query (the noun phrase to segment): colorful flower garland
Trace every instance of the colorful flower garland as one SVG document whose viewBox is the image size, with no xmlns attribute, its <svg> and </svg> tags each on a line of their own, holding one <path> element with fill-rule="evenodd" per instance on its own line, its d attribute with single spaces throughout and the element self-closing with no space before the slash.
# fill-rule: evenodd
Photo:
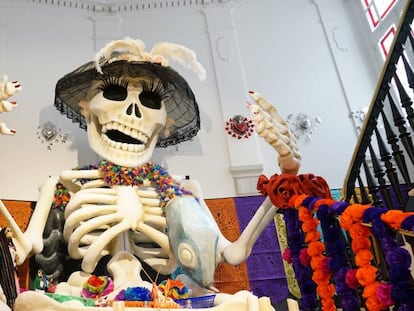
<svg viewBox="0 0 414 311">
<path fill-rule="evenodd" d="M 99 164 L 98 169 L 106 184 L 110 186 L 119 185 L 132 185 L 139 186 L 143 185 L 144 180 L 149 180 L 152 185 L 160 196 L 161 206 L 165 207 L 170 200 L 177 196 L 190 195 L 192 194 L 188 191 L 179 187 L 178 183 L 171 177 L 165 169 L 158 164 L 151 162 L 149 162 L 139 167 L 126 167 L 114 164 L 107 161 L 101 161 Z"/>
<path fill-rule="evenodd" d="M 329 258 L 329 268 L 333 275 L 332 280 L 335 286 L 337 294 L 341 304 L 342 309 L 345 311 L 353 311 L 359 309 L 359 301 L 356 294 L 357 283 L 355 282 L 349 283 L 353 271 L 349 266 L 349 259 L 347 256 L 345 249 L 344 233 L 341 229 L 335 216 L 333 215 L 340 215 L 346 208 L 349 204 L 346 202 L 333 202 L 325 200 L 319 200 L 319 206 L 317 209 L 317 216 L 320 222 L 324 242 L 326 250 L 326 254 Z"/>
<path fill-rule="evenodd" d="M 286 228 L 289 245 L 284 254 L 285 258 L 292 263 L 296 278 L 300 289 L 301 295 L 299 303 L 301 310 L 315 310 L 318 305 L 318 302 L 316 298 L 316 285 L 312 278 L 312 270 L 307 262 L 309 261 L 303 259 L 304 256 L 302 250 L 304 246 L 304 240 L 303 233 L 301 230 L 301 226 L 299 221 L 297 209 L 284 209 L 284 219 L 286 223 Z"/>
<path fill-rule="evenodd" d="M 319 223 L 317 219 L 313 217 L 312 211 L 302 204 L 299 208 L 299 218 L 302 222 L 302 229 L 305 234 L 305 240 L 308 244 L 307 251 L 309 256 L 311 257 L 310 264 L 313 271 L 312 278 L 317 285 L 316 291 L 321 300 L 321 306 L 323 311 L 335 311 L 336 309 L 333 297 L 335 293 L 335 288 L 330 281 L 332 274 L 329 268 L 329 257 L 324 256 L 325 248 L 325 244 L 320 239 L 320 234 L 318 230 L 318 225 Z"/>
<path fill-rule="evenodd" d="M 312 278 L 317 285 L 317 295 L 321 300 L 322 310 L 335 310 L 333 297 L 336 293 L 340 299 L 343 310 L 348 311 L 359 309 L 359 301 L 356 290 L 360 287 L 367 311 L 382 311 L 395 304 L 399 311 L 414 310 L 414 289 L 409 269 L 411 262 L 410 256 L 405 249 L 401 248 L 396 241 L 392 230 L 405 230 L 414 231 L 414 213 L 405 213 L 401 211 L 374 208 L 369 205 L 352 204 L 303 195 L 301 185 L 297 178 L 290 176 L 275 175 L 269 180 L 263 177 L 259 178 L 258 189 L 264 194 L 270 196 L 273 203 L 279 203 L 284 210 L 284 214 L 287 227 L 289 245 L 282 257 L 294 266 L 302 296 L 300 303 L 301 309 L 308 310 L 311 303 L 306 306 L 303 305 L 303 297 L 308 302 L 312 301 L 311 294 L 312 290 L 306 290 L 304 272 L 310 261 Z M 377 281 L 378 268 L 374 266 L 372 262 L 374 257 L 371 251 L 371 228 L 365 224 L 369 222 L 372 226 L 372 232 L 380 241 L 389 269 L 389 282 Z M 348 232 L 354 257 L 355 268 L 350 267 L 351 262 L 346 253 L 344 241 L 336 239 L 342 234 L 342 229 Z M 317 228 L 319 223 L 324 235 L 322 242 Z M 300 222 L 302 231 L 306 236 L 301 235 L 297 228 Z M 313 216 L 313 212 L 317 213 L 318 221 Z M 304 251 L 307 244 L 307 256 Z M 331 289 L 334 283 L 336 291 Z M 336 224 L 339 218 L 340 227 Z"/>
<path fill-rule="evenodd" d="M 348 231 L 352 240 L 350 244 L 355 255 L 355 263 L 358 268 L 355 275 L 358 281 L 359 285 L 363 288 L 362 295 L 365 299 L 365 303 L 368 310 L 375 311 L 383 310 L 388 307 L 382 303 L 378 298 L 377 291 L 380 286 L 380 282 L 376 281 L 378 269 L 371 264 L 374 257 L 371 251 L 371 240 L 370 242 L 371 231 L 369 227 L 364 225 L 362 221 L 363 214 L 370 206 L 368 205 L 352 204 L 345 210 L 340 219 L 340 224 L 342 228 Z"/>
<path fill-rule="evenodd" d="M 384 253 L 388 268 L 389 277 L 391 284 L 382 283 L 377 293 L 378 297 L 384 305 L 390 306 L 396 304 L 399 311 L 403 311 L 414 310 L 414 289 L 413 285 L 409 286 L 412 282 L 410 271 L 411 259 L 410 255 L 407 250 L 399 246 L 395 238 L 395 234 L 383 219 L 389 219 L 394 225 L 402 222 L 396 219 L 390 219 L 389 216 L 392 215 L 397 216 L 401 211 L 395 211 L 386 216 L 388 210 L 373 207 L 366 210 L 363 216 L 363 221 L 372 225 L 372 231 L 381 244 L 382 249 Z"/>
<path fill-rule="evenodd" d="M 103 160 L 97 165 L 90 165 L 78 168 L 75 169 L 80 170 L 85 170 L 98 169 L 98 170 L 104 181 L 108 186 L 125 185 L 142 186 L 147 179 L 160 197 L 161 207 L 165 207 L 170 200 L 178 196 L 188 195 L 192 195 L 191 193 L 183 188 L 181 188 L 174 178 L 172 178 L 164 168 L 157 163 L 149 162 L 139 167 L 125 167 Z M 56 187 L 54 200 L 52 204 L 52 208 L 57 208 L 64 210 L 70 199 L 70 194 L 66 188 L 60 183 Z M 89 181 L 89 179 L 79 179 L 80 183 L 83 184 Z"/>
</svg>

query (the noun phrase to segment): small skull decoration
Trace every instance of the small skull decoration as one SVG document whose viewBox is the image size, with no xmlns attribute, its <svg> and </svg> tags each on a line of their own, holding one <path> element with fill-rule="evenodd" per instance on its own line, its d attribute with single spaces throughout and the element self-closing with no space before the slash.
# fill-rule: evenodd
<svg viewBox="0 0 414 311">
<path fill-rule="evenodd" d="M 229 119 L 226 123 L 226 124 L 225 128 L 228 134 L 238 139 L 251 137 L 250 136 L 253 134 L 254 130 L 254 126 L 253 121 L 241 115 L 235 115 L 234 117 Z"/>
</svg>

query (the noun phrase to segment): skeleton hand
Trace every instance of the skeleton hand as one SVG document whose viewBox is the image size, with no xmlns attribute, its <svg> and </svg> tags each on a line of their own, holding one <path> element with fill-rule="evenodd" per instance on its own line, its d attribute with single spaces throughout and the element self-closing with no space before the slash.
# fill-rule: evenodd
<svg viewBox="0 0 414 311">
<path fill-rule="evenodd" d="M 16 101 L 7 101 L 7 99 L 15 94 L 21 90 L 21 84 L 17 81 L 9 82 L 7 75 L 4 75 L 0 81 L 0 112 L 9 112 L 18 105 Z M 8 128 L 6 124 L 0 122 L 0 134 L 7 135 L 15 135 L 16 131 Z"/>
<path fill-rule="evenodd" d="M 287 123 L 279 114 L 274 106 L 258 93 L 253 91 L 249 91 L 250 97 L 256 102 L 255 104 L 247 103 L 247 106 L 251 113 L 255 124 L 255 129 L 258 134 L 275 149 L 278 154 L 279 167 L 280 167 L 282 173 L 286 173 L 296 175 L 300 167 L 300 163 L 301 157 L 296 143 L 296 139 L 290 131 Z"/>
</svg>

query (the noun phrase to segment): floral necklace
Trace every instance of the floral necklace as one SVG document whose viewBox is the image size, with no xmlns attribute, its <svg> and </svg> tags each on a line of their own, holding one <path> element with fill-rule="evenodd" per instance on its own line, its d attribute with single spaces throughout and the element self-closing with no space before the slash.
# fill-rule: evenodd
<svg viewBox="0 0 414 311">
<path fill-rule="evenodd" d="M 93 165 L 77 168 L 79 170 L 83 170 L 98 169 L 100 175 L 106 184 L 112 187 L 117 185 L 138 186 L 138 187 L 143 185 L 145 180 L 149 181 L 151 185 L 160 196 L 161 207 L 165 208 L 169 201 L 177 196 L 192 195 L 190 192 L 180 187 L 176 180 L 160 165 L 152 162 L 150 162 L 138 167 L 126 167 L 103 160 L 97 165 Z M 55 197 L 51 208 L 57 208 L 64 210 L 70 199 L 70 195 L 68 191 L 63 185 L 59 183 L 55 191 Z M 80 179 L 79 181 L 83 184 L 89 181 L 89 179 Z"/>
<path fill-rule="evenodd" d="M 106 184 L 110 186 L 121 185 L 143 186 L 144 180 L 149 180 L 152 186 L 160 196 L 161 206 L 165 207 L 169 201 L 177 196 L 190 195 L 192 193 L 178 186 L 179 185 L 165 169 L 158 164 L 151 162 L 149 162 L 139 167 L 126 167 L 114 164 L 107 161 L 101 161 L 98 166 L 98 169 Z"/>
</svg>

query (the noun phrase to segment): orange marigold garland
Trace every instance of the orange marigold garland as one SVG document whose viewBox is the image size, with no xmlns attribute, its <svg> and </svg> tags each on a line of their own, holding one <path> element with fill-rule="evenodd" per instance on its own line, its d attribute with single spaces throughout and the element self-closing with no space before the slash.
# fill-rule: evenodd
<svg viewBox="0 0 414 311">
<path fill-rule="evenodd" d="M 377 273 L 377 268 L 370 263 L 373 258 L 371 250 L 371 240 L 370 242 L 371 231 L 369 227 L 363 225 L 362 218 L 365 210 L 371 206 L 368 205 L 352 204 L 344 211 L 340 220 L 340 224 L 342 228 L 348 231 L 352 239 L 351 244 L 352 249 L 355 255 L 355 262 L 358 267 L 356 274 L 357 281 L 363 289 L 362 294 L 366 301 L 366 306 L 369 311 L 377 311 L 384 310 L 387 306 L 383 305 L 378 298 L 376 294 L 381 282 L 376 281 Z"/>
<path fill-rule="evenodd" d="M 324 256 L 325 248 L 324 243 L 320 241 L 320 234 L 318 230 L 319 221 L 313 217 L 313 212 L 304 206 L 299 206 L 299 218 L 302 223 L 302 229 L 305 234 L 305 240 L 308 244 L 307 251 L 309 256 L 311 257 L 310 262 L 313 272 L 312 279 L 317 285 L 317 294 L 321 300 L 321 306 L 323 311 L 336 311 L 335 303 L 333 298 L 335 293 L 335 287 L 330 281 L 332 274 L 328 267 L 329 262 L 329 258 Z"/>
</svg>

